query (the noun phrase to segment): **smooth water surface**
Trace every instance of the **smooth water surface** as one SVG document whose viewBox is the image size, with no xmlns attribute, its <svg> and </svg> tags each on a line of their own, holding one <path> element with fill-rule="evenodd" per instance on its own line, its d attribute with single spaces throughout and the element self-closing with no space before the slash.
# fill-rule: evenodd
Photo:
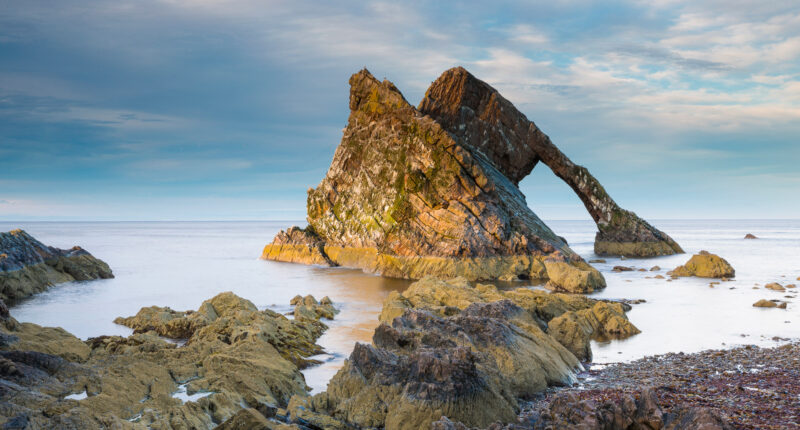
<svg viewBox="0 0 800 430">
<path fill-rule="evenodd" d="M 409 283 L 401 280 L 387 279 L 350 269 L 316 267 L 258 260 L 261 250 L 280 229 L 299 223 L 288 222 L 246 222 L 0 223 L 0 232 L 21 227 L 46 244 L 63 248 L 80 245 L 112 266 L 116 279 L 62 284 L 19 304 L 10 310 L 17 319 L 48 326 L 59 326 L 84 339 L 103 334 L 129 335 L 131 331 L 112 322 L 115 317 L 134 315 L 142 306 L 168 306 L 177 310 L 195 309 L 205 300 L 223 291 L 232 291 L 260 307 L 288 313 L 290 299 L 297 294 L 329 295 L 341 311 L 319 342 L 329 354 L 318 357 L 324 364 L 304 371 L 309 386 L 320 392 L 348 355 L 355 342 L 369 342 L 384 298 L 393 290 L 402 291 Z M 736 280 L 710 288 L 708 280 L 685 278 L 673 281 L 646 279 L 685 262 L 689 254 L 643 260 L 608 259 L 606 264 L 595 264 L 605 275 L 609 287 L 592 297 L 646 299 L 627 315 L 643 333 L 629 339 L 592 345 L 596 362 L 626 361 L 648 355 L 673 351 L 690 352 L 739 344 L 774 345 L 773 337 L 800 338 L 800 310 L 792 290 L 783 293 L 762 289 L 767 282 L 794 283 L 800 274 L 800 221 L 664 221 L 654 223 L 678 241 L 688 253 L 705 249 L 723 256 L 736 268 Z M 569 241 L 571 247 L 587 259 L 595 258 L 592 252 L 595 225 L 589 221 L 550 221 L 550 227 Z M 791 302 L 786 310 L 753 308 L 751 304 L 760 299 L 782 298 Z M 663 267 L 661 272 L 611 272 L 614 264 L 640 268 Z M 762 239 L 743 240 L 745 233 L 753 233 Z"/>
</svg>

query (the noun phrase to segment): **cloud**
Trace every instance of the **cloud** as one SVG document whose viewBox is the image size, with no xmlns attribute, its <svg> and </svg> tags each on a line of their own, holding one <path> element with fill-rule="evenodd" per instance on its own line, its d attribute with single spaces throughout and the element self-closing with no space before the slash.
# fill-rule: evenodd
<svg viewBox="0 0 800 430">
<path fill-rule="evenodd" d="M 235 0 L 98 0 L 54 6 L 48 1 L 31 0 L 9 4 L 0 17 L 0 165 L 3 180 L 16 180 L 28 201 L 84 191 L 124 201 L 130 193 L 192 194 L 210 190 L 251 198 L 282 199 L 300 185 L 315 184 L 325 172 L 347 117 L 347 77 L 365 65 L 378 77 L 393 80 L 413 104 L 442 70 L 461 64 L 500 90 L 577 161 L 616 168 L 602 172 L 611 182 L 620 181 L 624 169 L 675 170 L 674 174 L 704 180 L 692 160 L 707 159 L 709 166 L 723 168 L 742 159 L 757 160 L 757 153 L 782 153 L 774 170 L 798 165 L 800 154 L 792 146 L 800 132 L 800 16 L 794 1 L 689 0 L 623 1 L 610 5 L 578 1 L 531 5 L 513 1 L 465 7 L 455 3 L 332 2 Z M 642 180 L 629 187 L 665 186 Z M 295 201 L 302 210 L 302 195 Z"/>
<path fill-rule="evenodd" d="M 627 45 L 618 47 L 615 52 L 623 55 L 627 55 L 653 61 L 657 63 L 668 63 L 676 66 L 680 68 L 714 70 L 725 70 L 732 67 L 723 63 L 694 58 L 687 58 L 682 56 L 677 53 L 660 46 Z"/>
</svg>

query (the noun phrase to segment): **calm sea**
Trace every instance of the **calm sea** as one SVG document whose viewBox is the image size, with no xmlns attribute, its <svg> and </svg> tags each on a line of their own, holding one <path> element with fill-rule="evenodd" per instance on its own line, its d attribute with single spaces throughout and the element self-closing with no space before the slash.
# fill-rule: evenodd
<svg viewBox="0 0 800 430">
<path fill-rule="evenodd" d="M 262 248 L 281 229 L 300 222 L 277 222 L 0 222 L 0 232 L 21 227 L 46 244 L 63 248 L 80 245 L 112 266 L 116 279 L 59 285 L 17 305 L 10 311 L 16 319 L 48 326 L 59 326 L 84 339 L 103 334 L 129 335 L 131 331 L 112 322 L 115 317 L 132 315 L 146 305 L 168 306 L 176 310 L 196 309 L 202 301 L 229 290 L 254 302 L 259 307 L 288 313 L 290 299 L 297 294 L 329 295 L 342 311 L 319 342 L 330 353 L 321 357 L 326 363 L 305 371 L 307 382 L 315 391 L 322 390 L 356 343 L 370 341 L 383 300 L 392 290 L 403 290 L 409 282 L 383 278 L 348 269 L 315 267 L 258 260 Z M 687 352 L 745 344 L 776 345 L 776 338 L 800 338 L 800 303 L 792 290 L 782 293 L 763 289 L 767 282 L 796 283 L 800 272 L 800 220 L 704 220 L 700 221 L 658 221 L 653 223 L 680 243 L 689 254 L 704 249 L 725 257 L 736 269 L 736 279 L 710 288 L 708 280 L 687 278 L 669 282 L 651 278 L 656 272 L 611 272 L 614 264 L 648 269 L 656 264 L 667 270 L 687 261 L 688 254 L 644 260 L 607 259 L 606 264 L 595 264 L 605 275 L 609 287 L 594 297 L 643 299 L 647 302 L 635 306 L 628 316 L 643 332 L 629 339 L 593 345 L 595 362 L 626 361 L 653 354 L 682 351 Z M 567 239 L 573 249 L 588 260 L 594 258 L 592 247 L 596 227 L 589 221 L 549 221 L 551 228 Z M 752 304 L 760 298 L 789 300 L 787 310 L 752 308 Z M 760 240 L 742 240 L 747 232 L 757 235 Z"/>
</svg>

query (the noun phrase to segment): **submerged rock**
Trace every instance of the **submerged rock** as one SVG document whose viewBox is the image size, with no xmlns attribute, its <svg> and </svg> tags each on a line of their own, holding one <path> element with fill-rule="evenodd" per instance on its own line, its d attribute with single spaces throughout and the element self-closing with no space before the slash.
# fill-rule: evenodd
<svg viewBox="0 0 800 430">
<path fill-rule="evenodd" d="M 565 289 L 595 289 L 606 285 L 600 274 L 572 251 L 563 239 L 551 231 L 529 208 L 517 185 L 541 159 L 577 190 L 598 223 L 603 243 L 614 242 L 627 250 L 618 253 L 637 255 L 659 255 L 680 250 L 667 236 L 615 205 L 583 167 L 572 165 L 542 133 L 495 90 L 459 68 L 447 71 L 432 85 L 418 109 L 409 104 L 391 81 L 380 82 L 364 69 L 350 78 L 350 116 L 332 163 L 323 181 L 308 193 L 308 228 L 293 228 L 279 234 L 262 252 L 262 259 L 353 267 L 394 277 L 418 279 L 428 275 L 443 277 L 464 276 L 472 280 L 524 278 L 549 280 Z M 572 266 L 567 274 L 562 265 Z M 591 284 L 578 288 L 573 283 Z"/>
<path fill-rule="evenodd" d="M 692 276 L 706 278 L 730 278 L 735 276 L 735 270 L 726 260 L 714 254 L 704 251 L 700 251 L 700 253 L 692 256 L 690 260 L 685 264 L 674 269 L 670 274 L 674 277 L 687 277 Z"/>
<path fill-rule="evenodd" d="M 11 303 L 15 301 L 45 290 L 53 285 L 66 282 L 113 278 L 112 272 L 108 265 L 77 246 L 67 250 L 46 246 L 22 230 L 13 230 L 9 232 L 0 233 L 0 299 Z"/>
<path fill-rule="evenodd" d="M 28 420 L 30 428 L 119 428 L 124 429 L 211 428 L 234 417 L 224 428 L 239 428 L 248 423 L 263 423 L 256 414 L 236 413 L 247 407 L 266 412 L 288 404 L 291 397 L 308 391 L 300 368 L 317 362 L 308 358 L 323 351 L 315 342 L 327 327 L 317 320 L 291 319 L 269 310 L 260 311 L 250 302 L 231 293 L 223 293 L 204 302 L 198 310 L 182 312 L 156 307 L 144 308 L 134 317 L 122 318 L 117 321 L 132 328 L 136 333 L 128 337 L 103 336 L 83 342 L 63 330 L 20 324 L 8 316 L 0 329 L 0 370 L 10 375 L 0 380 L 0 425 L 16 420 Z M 159 336 L 179 337 L 186 341 L 181 347 Z M 72 400 L 67 395 L 83 393 L 84 399 Z"/>
</svg>

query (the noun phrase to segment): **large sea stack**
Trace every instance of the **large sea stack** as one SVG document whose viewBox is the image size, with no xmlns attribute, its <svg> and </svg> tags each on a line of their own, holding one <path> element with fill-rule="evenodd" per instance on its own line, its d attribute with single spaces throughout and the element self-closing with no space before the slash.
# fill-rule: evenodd
<svg viewBox="0 0 800 430">
<path fill-rule="evenodd" d="M 106 263 L 94 257 L 88 252 L 78 246 L 65 250 L 45 245 L 22 230 L 13 230 L 9 232 L 0 232 L 0 300 L 13 303 L 15 301 L 43 291 L 54 284 L 73 281 L 113 278 L 112 271 Z"/>
<path fill-rule="evenodd" d="M 531 211 L 517 185 L 541 160 L 576 190 L 598 224 L 597 253 L 643 257 L 682 252 L 672 239 L 626 210 L 619 208 L 587 170 L 569 161 L 538 128 L 490 86 L 458 67 L 445 72 L 428 90 L 418 109 L 408 103 L 391 81 L 378 81 L 365 69 L 350 77 L 350 117 L 328 173 L 317 188 L 308 190 L 308 228 L 283 230 L 264 250 L 262 259 L 353 267 L 389 276 L 416 279 L 429 275 L 444 277 L 463 276 L 472 280 L 523 278 L 547 279 L 553 288 L 585 293 L 604 286 L 605 280 Z"/>
</svg>

